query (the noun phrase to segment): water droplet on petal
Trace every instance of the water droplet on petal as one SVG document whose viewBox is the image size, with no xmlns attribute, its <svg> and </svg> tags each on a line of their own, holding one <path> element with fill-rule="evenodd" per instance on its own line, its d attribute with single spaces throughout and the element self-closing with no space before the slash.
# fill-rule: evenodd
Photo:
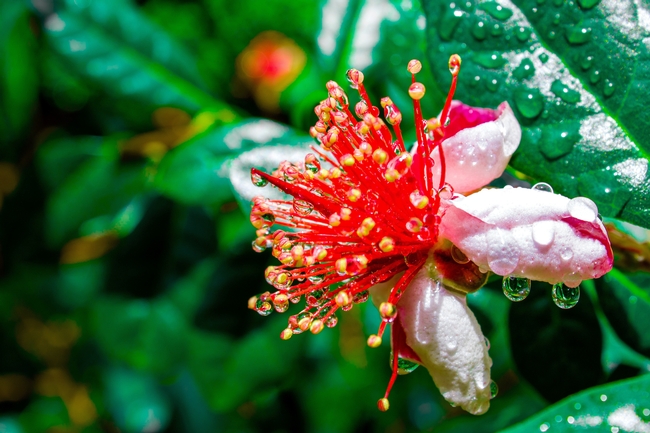
<svg viewBox="0 0 650 433">
<path fill-rule="evenodd" d="M 598 213 L 597 207 L 594 202 L 587 198 L 583 197 L 576 197 L 569 201 L 567 209 L 570 215 L 575 218 L 584 221 L 589 222 L 593 222 L 597 219 Z"/>
<path fill-rule="evenodd" d="M 526 278 L 522 278 L 513 276 L 507 276 L 503 278 L 502 287 L 504 295 L 510 300 L 514 302 L 519 302 L 524 300 L 529 295 L 531 288 L 531 280 Z"/>
<path fill-rule="evenodd" d="M 580 296 L 580 287 L 568 287 L 562 283 L 558 283 L 553 285 L 552 292 L 552 298 L 555 304 L 560 308 L 565 309 L 569 309 L 573 307 L 578 303 Z"/>
<path fill-rule="evenodd" d="M 492 381 L 490 384 L 490 398 L 492 399 L 496 397 L 498 393 L 498 387 L 496 383 L 497 382 Z"/>
<path fill-rule="evenodd" d="M 470 261 L 468 257 L 456 246 L 452 245 L 451 249 L 451 253 L 450 253 L 453 260 L 457 263 L 461 264 L 465 264 L 469 262 Z"/>
<path fill-rule="evenodd" d="M 535 244 L 540 247 L 548 247 L 553 242 L 554 236 L 554 221 L 538 221 L 532 224 L 532 237 Z"/>
<path fill-rule="evenodd" d="M 533 185 L 531 189 L 548 192 L 553 193 L 554 191 L 552 187 L 552 186 L 547 183 L 543 182 L 540 182 Z"/>
<path fill-rule="evenodd" d="M 484 336 L 484 343 L 486 347 L 487 350 L 489 350 L 491 346 L 490 342 L 488 338 Z"/>
<path fill-rule="evenodd" d="M 397 370 L 397 375 L 405 375 L 411 373 L 419 367 L 419 364 L 403 358 L 398 357 Z M 393 364 L 393 352 L 391 351 L 389 360 L 389 364 L 391 369 Z"/>
<path fill-rule="evenodd" d="M 251 172 L 251 180 L 254 185 L 258 187 L 263 187 L 267 185 L 268 183 L 269 182 L 258 173 L 254 172 Z"/>
<path fill-rule="evenodd" d="M 496 274 L 505 276 L 511 274 L 517 266 L 520 254 L 519 247 L 516 240 L 509 231 L 494 228 L 488 232 L 487 237 L 488 246 L 487 257 L 487 261 L 490 268 Z"/>
<path fill-rule="evenodd" d="M 560 256 L 563 261 L 568 261 L 572 259 L 573 257 L 573 252 L 571 248 L 567 247 L 560 252 Z"/>
</svg>

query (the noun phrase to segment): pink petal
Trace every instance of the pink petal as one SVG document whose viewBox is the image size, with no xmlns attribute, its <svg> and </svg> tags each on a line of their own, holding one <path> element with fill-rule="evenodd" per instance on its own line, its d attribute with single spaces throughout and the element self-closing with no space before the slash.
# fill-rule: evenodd
<svg viewBox="0 0 650 433">
<path fill-rule="evenodd" d="M 579 285 L 582 280 L 600 277 L 612 268 L 613 256 L 605 228 L 599 219 L 596 205 L 589 199 L 582 197 L 571 199 L 553 193 L 531 189 L 507 187 L 503 189 L 486 189 L 467 197 L 460 196 L 449 202 L 440 228 L 442 237 L 447 238 L 481 268 L 503 276 L 509 275 L 547 282 L 553 284 L 562 282 L 571 287 Z"/>
<path fill-rule="evenodd" d="M 447 137 L 442 144 L 444 152 L 446 168 L 446 182 L 450 184 L 456 192 L 468 192 L 482 187 L 500 176 L 506 168 L 511 156 L 518 147 L 521 137 L 521 129 L 512 111 L 507 102 L 503 102 L 496 110 L 471 107 L 454 100 L 450 114 L 451 121 L 447 130 Z M 435 162 L 434 169 L 434 185 L 439 184 L 441 164 L 438 151 L 434 149 L 432 156 Z"/>
</svg>

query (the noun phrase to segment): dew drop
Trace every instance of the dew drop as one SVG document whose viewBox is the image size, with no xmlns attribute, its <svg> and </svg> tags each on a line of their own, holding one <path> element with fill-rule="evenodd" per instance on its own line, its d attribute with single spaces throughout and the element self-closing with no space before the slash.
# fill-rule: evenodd
<svg viewBox="0 0 650 433">
<path fill-rule="evenodd" d="M 498 90 L 500 83 L 498 79 L 494 78 L 492 79 L 487 81 L 486 85 L 487 89 L 491 91 L 491 92 L 495 92 Z"/>
<path fill-rule="evenodd" d="M 481 66 L 488 69 L 496 69 L 500 68 L 506 64 L 507 60 L 501 56 L 498 52 L 481 52 L 474 55 L 474 61 Z"/>
<path fill-rule="evenodd" d="M 470 79 L 468 83 L 470 87 L 476 87 L 479 83 L 481 79 L 481 77 L 479 76 L 475 76 L 474 79 L 471 80 Z"/>
<path fill-rule="evenodd" d="M 450 340 L 446 342 L 445 348 L 447 353 L 451 355 L 452 355 L 457 352 L 458 346 L 458 345 L 456 341 L 454 340 Z"/>
<path fill-rule="evenodd" d="M 554 221 L 536 221 L 532 226 L 532 237 L 535 244 L 539 247 L 548 247 L 553 241 L 555 233 L 554 232 Z"/>
<path fill-rule="evenodd" d="M 569 29 L 565 35 L 567 40 L 571 44 L 576 45 L 580 45 L 589 42 L 591 39 L 592 33 L 591 28 L 583 26 L 579 24 Z"/>
<path fill-rule="evenodd" d="M 251 172 L 251 180 L 254 185 L 258 187 L 263 187 L 267 185 L 268 183 L 269 182 L 258 173 L 254 172 Z"/>
<path fill-rule="evenodd" d="M 398 357 L 397 368 L 397 375 L 405 375 L 411 373 L 419 367 L 419 364 L 411 361 L 404 358 Z M 389 364 L 392 369 L 393 363 L 393 357 L 394 355 L 392 351 L 391 351 L 389 359 Z"/>
<path fill-rule="evenodd" d="M 539 143 L 540 150 L 545 157 L 551 160 L 556 159 L 569 153 L 573 150 L 574 145 L 578 142 L 581 137 L 579 130 L 580 126 L 580 122 L 572 122 L 566 121 L 555 125 L 549 125 L 544 131 Z"/>
<path fill-rule="evenodd" d="M 353 299 L 352 299 L 354 303 L 358 304 L 363 303 L 367 301 L 369 297 L 369 293 L 367 289 L 354 295 Z"/>
<path fill-rule="evenodd" d="M 531 189 L 547 192 L 553 193 L 554 191 L 552 187 L 552 186 L 547 183 L 543 182 L 540 182 L 533 185 Z"/>
<path fill-rule="evenodd" d="M 485 11 L 494 18 L 501 21 L 504 21 L 508 19 L 513 15 L 513 11 L 509 8 L 505 8 L 495 1 L 488 1 L 480 4 L 479 8 Z"/>
<path fill-rule="evenodd" d="M 596 70 L 593 70 L 589 75 L 589 79 L 592 84 L 596 84 L 600 79 L 600 71 Z"/>
<path fill-rule="evenodd" d="M 503 278 L 502 287 L 504 295 L 510 300 L 514 302 L 519 302 L 524 300 L 529 295 L 531 288 L 531 280 L 526 278 L 522 278 L 513 276 L 507 276 Z"/>
<path fill-rule="evenodd" d="M 451 249 L 451 253 L 450 253 L 453 260 L 457 263 L 461 264 L 465 264 L 469 262 L 470 261 L 468 257 L 456 246 L 452 245 Z"/>
<path fill-rule="evenodd" d="M 515 104 L 521 114 L 527 118 L 532 119 L 538 116 L 544 108 L 544 101 L 540 92 L 536 89 L 521 88 L 515 91 L 514 98 Z"/>
<path fill-rule="evenodd" d="M 603 91 L 604 95 L 607 97 L 611 96 L 614 93 L 615 87 L 614 83 L 612 82 L 608 79 L 606 79 Z"/>
<path fill-rule="evenodd" d="M 508 231 L 496 228 L 489 231 L 487 235 L 488 248 L 487 255 L 487 261 L 489 266 L 492 271 L 499 275 L 510 275 L 515 269 L 519 261 L 520 250 L 516 240 L 512 234 Z"/>
<path fill-rule="evenodd" d="M 515 32 L 516 37 L 519 41 L 523 42 L 527 41 L 530 37 L 532 33 L 532 29 L 525 27 L 519 27 Z"/>
<path fill-rule="evenodd" d="M 534 66 L 531 60 L 525 57 L 521 62 L 519 66 L 513 71 L 513 75 L 518 79 L 521 80 L 529 78 L 533 76 L 535 72 Z"/>
<path fill-rule="evenodd" d="M 486 347 L 486 350 L 489 350 L 491 346 L 490 342 L 488 338 L 484 336 L 484 343 Z"/>
<path fill-rule="evenodd" d="M 560 256 L 563 261 L 567 262 L 573 258 L 573 252 L 571 248 L 567 247 L 566 247 L 560 252 Z"/>
<path fill-rule="evenodd" d="M 551 40 L 555 39 L 557 35 L 555 31 L 549 31 L 548 35 L 547 33 L 547 38 Z"/>
<path fill-rule="evenodd" d="M 560 308 L 565 309 L 569 309 L 573 307 L 578 303 L 580 296 L 580 288 L 579 286 L 572 288 L 567 286 L 562 283 L 558 283 L 553 285 L 552 292 L 552 298 L 554 303 Z"/>
<path fill-rule="evenodd" d="M 564 0 L 553 0 L 553 4 L 557 7 L 559 7 L 563 6 L 564 2 Z"/>
<path fill-rule="evenodd" d="M 591 68 L 593 64 L 593 56 L 586 56 L 582 58 L 580 64 L 581 68 L 586 71 L 587 70 Z"/>
<path fill-rule="evenodd" d="M 545 64 L 549 59 L 549 57 L 546 53 L 542 53 L 538 56 L 540 60 L 540 61 Z"/>
<path fill-rule="evenodd" d="M 577 219 L 588 222 L 594 222 L 597 218 L 598 213 L 597 208 L 594 202 L 588 198 L 582 197 L 577 197 L 570 200 L 568 204 L 567 210 L 571 216 Z"/>
<path fill-rule="evenodd" d="M 553 19 L 553 24 L 558 25 L 560 24 L 562 15 L 559 13 L 555 13 Z"/>
<path fill-rule="evenodd" d="M 293 204 L 293 208 L 296 213 L 301 216 L 306 216 L 311 214 L 314 208 L 313 204 L 309 202 L 302 200 L 298 200 L 294 199 Z"/>
<path fill-rule="evenodd" d="M 332 328 L 336 326 L 338 322 L 338 321 L 337 317 L 333 314 L 332 315 L 328 317 L 325 321 L 325 325 L 330 328 Z"/>
<path fill-rule="evenodd" d="M 492 28 L 491 30 L 491 34 L 496 37 L 501 35 L 504 33 L 504 29 L 503 28 L 500 24 L 496 23 L 495 23 Z"/>
<path fill-rule="evenodd" d="M 439 22 L 438 27 L 439 34 L 442 39 L 446 41 L 451 40 L 456 29 L 462 18 L 465 13 L 460 10 L 455 8 L 455 4 L 452 3 L 445 8 L 445 11 Z"/>
<path fill-rule="evenodd" d="M 551 91 L 565 102 L 570 103 L 576 103 L 580 101 L 580 94 L 578 91 L 571 89 L 559 80 L 555 80 L 551 86 Z"/>
<path fill-rule="evenodd" d="M 270 302 L 259 299 L 256 304 L 255 309 L 259 314 L 263 316 L 267 316 L 271 314 L 273 308 Z"/>
<path fill-rule="evenodd" d="M 600 1 L 601 0 L 577 0 L 579 5 L 582 9 L 587 10 L 592 8 L 597 5 Z"/>
<path fill-rule="evenodd" d="M 496 397 L 498 393 L 498 387 L 496 383 L 497 382 L 491 381 L 490 386 L 490 398 L 492 399 Z"/>
<path fill-rule="evenodd" d="M 480 41 L 484 40 L 487 36 L 487 27 L 486 23 L 480 20 L 477 20 L 473 26 L 471 31 L 474 38 Z"/>
</svg>

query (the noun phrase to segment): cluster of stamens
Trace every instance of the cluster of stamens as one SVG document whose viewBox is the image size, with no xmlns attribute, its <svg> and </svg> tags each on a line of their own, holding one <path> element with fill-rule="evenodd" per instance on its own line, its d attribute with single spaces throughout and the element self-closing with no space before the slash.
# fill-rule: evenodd
<svg viewBox="0 0 650 433">
<path fill-rule="evenodd" d="M 419 101 L 425 94 L 425 87 L 414 79 L 422 64 L 414 59 L 407 65 L 413 79 L 409 91 L 414 107 L 417 150 L 412 154 L 407 152 L 400 127 L 403 114 L 387 96 L 380 101 L 386 123 L 379 117 L 380 109 L 372 104 L 363 85 L 363 73 L 354 69 L 348 70 L 347 76 L 352 88 L 358 91 L 360 99 L 351 113 L 348 96 L 335 81 L 327 82 L 328 97 L 314 108 L 319 120 L 309 131 L 319 145 L 299 163 L 283 162 L 271 175 L 253 168 L 251 175 L 253 183 L 258 186 L 272 185 L 293 198 L 285 200 L 272 200 L 261 197 L 254 197 L 250 220 L 258 232 L 252 248 L 259 253 L 269 248 L 281 264 L 266 268 L 265 280 L 277 290 L 250 299 L 248 307 L 263 315 L 287 311 L 290 303 L 297 303 L 304 297 L 306 305 L 302 311 L 289 317 L 288 327 L 279 334 L 285 340 L 308 330 L 315 334 L 337 324 L 337 309 L 346 311 L 368 299 L 370 287 L 403 272 L 386 301 L 379 306 L 382 322 L 377 333 L 368 337 L 369 347 L 381 346 L 385 326 L 396 318 L 398 311 L 396 306 L 404 290 L 425 262 L 429 251 L 437 243 L 441 200 L 450 197 L 454 190 L 445 182 L 444 157 L 441 145 L 460 66 L 460 58 L 455 54 L 449 61 L 453 84 L 439 119 L 423 120 Z M 441 176 L 434 179 L 432 154 L 439 151 Z M 378 402 L 380 410 L 388 410 L 388 388 L 385 397 Z M 270 230 L 273 225 L 288 227 L 288 230 Z"/>
</svg>

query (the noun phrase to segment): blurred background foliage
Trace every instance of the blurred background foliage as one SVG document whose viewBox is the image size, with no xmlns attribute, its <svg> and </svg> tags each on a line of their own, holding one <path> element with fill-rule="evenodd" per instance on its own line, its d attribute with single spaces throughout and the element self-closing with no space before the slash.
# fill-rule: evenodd
<svg viewBox="0 0 650 433">
<path fill-rule="evenodd" d="M 372 97 L 390 95 L 405 115 L 404 125 L 411 124 L 405 65 L 412 58 L 421 58 L 425 68 L 418 78 L 428 87 L 423 110 L 431 116 L 439 110 L 448 81 L 443 73 L 450 48 L 472 59 L 472 43 L 465 43 L 455 20 L 463 16 L 476 40 L 486 39 L 473 16 L 506 22 L 513 14 L 494 2 L 460 4 L 411 0 L 327 0 L 308 2 L 280 0 L 0 0 L 0 349 L 0 432 L 383 432 L 431 431 L 442 432 L 514 432 L 583 430 L 648 432 L 650 416 L 650 252 L 648 231 L 613 218 L 605 219 L 616 251 L 616 269 L 596 282 L 584 282 L 581 302 L 567 312 L 552 305 L 549 286 L 536 283 L 528 300 L 514 305 L 502 295 L 498 278 L 469 299 L 491 345 L 492 373 L 501 391 L 487 414 L 476 418 L 446 404 L 423 368 L 399 379 L 391 395 L 391 411 L 382 414 L 375 408 L 389 377 L 389 346 L 371 351 L 364 342 L 380 321 L 374 307 L 361 304 L 342 316 L 336 328 L 284 342 L 277 338 L 287 319 L 277 314 L 265 319 L 246 308 L 248 298 L 267 289 L 262 272 L 272 257 L 251 251 L 254 230 L 248 221 L 246 200 L 230 185 L 249 176 L 231 161 L 244 152 L 281 145 L 302 149 L 310 140 L 305 132 L 314 121 L 313 106 L 326 96 L 324 84 L 329 79 L 343 80 L 347 67 L 363 68 Z M 547 143 L 539 150 L 525 105 L 516 112 L 527 131 L 512 174 L 527 181 L 541 180 L 555 168 L 537 164 L 536 155 L 565 156 Z M 646 189 L 616 194 L 636 206 L 628 219 L 621 203 L 604 213 L 648 227 Z M 492 97 L 461 86 L 459 92 L 479 105 L 493 105 Z M 591 9 L 597 1 L 551 1 L 546 6 Z M 571 195 L 571 179 L 558 177 L 554 187 Z M 597 190 L 578 191 L 601 203 L 607 198 Z M 506 67 L 482 59 L 485 71 Z M 648 149 L 648 142 L 636 141 L 637 148 Z M 506 88 L 498 101 L 511 97 Z"/>
</svg>

